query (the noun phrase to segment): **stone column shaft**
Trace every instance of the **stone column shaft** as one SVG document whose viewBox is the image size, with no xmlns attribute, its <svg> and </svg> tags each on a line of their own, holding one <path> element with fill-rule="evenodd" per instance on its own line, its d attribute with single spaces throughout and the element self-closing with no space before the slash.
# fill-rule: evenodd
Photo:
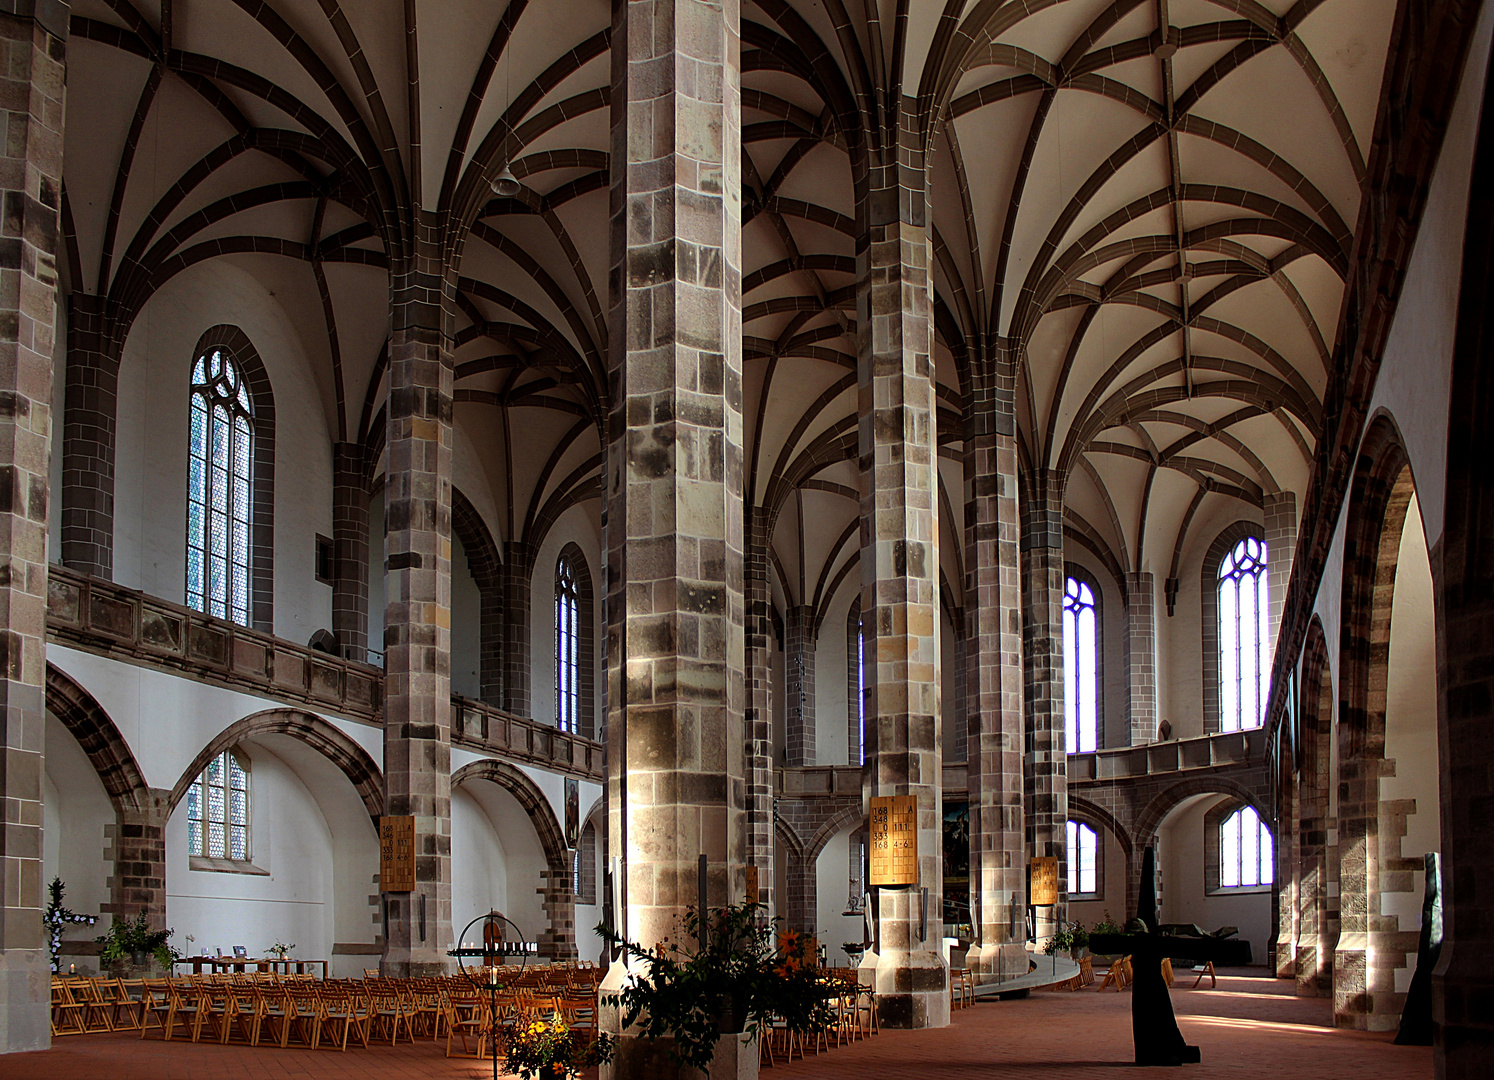
<svg viewBox="0 0 1494 1080">
<path fill-rule="evenodd" d="M 1007 364 L 992 365 L 972 382 L 966 446 L 966 470 L 972 495 L 966 509 L 965 562 L 967 781 L 971 815 L 970 838 L 971 911 L 979 948 L 972 950 L 971 966 L 981 974 L 1025 971 L 1025 925 L 1022 618 L 1019 555 L 1019 530 L 1013 377 Z"/>
<path fill-rule="evenodd" d="M 861 535 L 862 609 L 869 685 L 866 712 L 867 751 L 863 785 L 866 800 L 876 796 L 909 795 L 916 797 L 919 885 L 878 890 L 879 949 L 863 963 L 873 968 L 882 1025 L 894 1027 L 939 1027 L 949 1023 L 948 971 L 942 957 L 942 827 L 936 417 L 933 383 L 928 197 L 921 146 L 904 145 L 872 164 L 858 194 L 857 325 L 859 383 L 859 448 L 862 477 Z M 913 106 L 905 105 L 898 127 L 909 132 L 918 130 Z M 922 889 L 927 889 L 927 917 L 922 919 Z"/>
<path fill-rule="evenodd" d="M 43 934 L 42 795 L 44 772 L 47 538 L 57 287 L 57 256 L 63 151 L 64 41 L 34 19 L 0 15 L 0 120 L 6 132 L 0 147 L 0 188 L 5 209 L 0 218 L 0 246 L 7 269 L 0 277 L 0 912 L 0 1052 L 40 1049 L 49 1045 L 49 958 Z M 66 35 L 65 12 L 58 32 Z"/>
<path fill-rule="evenodd" d="M 786 620 L 785 663 L 786 679 L 786 764 L 790 766 L 816 765 L 815 698 L 815 609 L 808 605 L 799 605 L 789 609 Z"/>
<path fill-rule="evenodd" d="M 757 868 L 759 901 L 767 905 L 774 914 L 783 915 L 786 898 L 775 895 L 774 762 L 772 741 L 771 647 L 773 631 L 770 615 L 769 569 L 770 553 L 760 510 L 754 508 L 746 532 L 744 603 L 746 612 L 745 638 L 746 750 L 746 847 L 748 863 Z"/>
<path fill-rule="evenodd" d="M 1154 577 L 1149 571 L 1126 574 L 1126 638 L 1128 673 L 1129 746 L 1145 745 L 1156 740 L 1158 729 L 1158 692 L 1156 676 L 1156 602 Z"/>
<path fill-rule="evenodd" d="M 416 255 L 393 275 L 394 330 L 391 341 L 388 422 L 386 613 L 385 774 L 389 815 L 415 817 L 416 889 L 408 894 L 388 894 L 388 929 L 383 968 L 387 975 L 414 976 L 446 972 L 453 939 L 450 860 L 451 640 L 451 555 L 453 362 L 448 318 L 443 316 L 444 254 L 436 227 L 422 214 L 417 222 Z"/>
<path fill-rule="evenodd" d="M 1062 480 L 1049 474 L 1033 478 L 1034 501 L 1022 509 L 1022 562 L 1027 591 L 1024 627 L 1026 738 L 1025 775 L 1027 801 L 1025 819 L 1028 856 L 1058 858 L 1058 904 L 1037 909 L 1036 932 L 1039 939 L 1048 937 L 1066 920 L 1067 844 L 1067 779 L 1062 612 L 1065 573 L 1063 553 Z"/>
<path fill-rule="evenodd" d="M 117 919 L 134 918 L 141 910 L 145 911 L 151 926 L 158 929 L 166 927 L 166 831 L 170 813 L 170 791 L 163 789 L 148 789 L 137 794 L 137 805 L 116 807 L 116 821 L 107 831 L 112 869 L 108 882 L 110 902 L 102 908 Z"/>
<path fill-rule="evenodd" d="M 531 670 L 533 655 L 531 642 L 532 628 L 532 598 L 533 554 L 527 543 L 511 539 L 504 544 L 503 575 L 503 605 L 502 706 L 510 712 L 527 717 L 532 716 Z M 483 675 L 484 697 L 488 692 L 488 670 L 485 663 Z"/>
<path fill-rule="evenodd" d="M 1297 542 L 1298 525 L 1296 495 L 1289 491 L 1266 495 L 1264 499 L 1264 531 L 1268 554 L 1267 559 L 1269 638 L 1273 657 L 1280 629 L 1284 604 Z"/>
<path fill-rule="evenodd" d="M 619 929 L 646 947 L 681 935 L 681 918 L 697 899 L 697 858 L 707 859 L 707 905 L 740 901 L 744 887 L 745 837 L 744 523 L 742 497 L 740 67 L 740 12 L 737 0 L 619 0 L 613 5 L 611 255 L 609 302 L 609 379 L 612 391 L 606 478 L 609 850 L 621 858 L 624 896 Z M 680 1072 L 652 1042 L 626 1035 L 603 1077 L 669 1077 Z M 604 989 L 620 987 L 627 974 L 621 962 L 609 969 Z M 602 1022 L 616 1032 L 622 1019 L 613 1010 Z"/>
<path fill-rule="evenodd" d="M 542 905 L 548 919 L 548 927 L 538 934 L 539 955 L 549 958 L 552 962 L 578 959 L 576 935 L 574 878 L 570 867 L 558 869 L 548 869 L 541 872 L 542 885 L 537 891 L 542 898 Z"/>
<path fill-rule="evenodd" d="M 75 292 L 69 301 L 62 437 L 63 462 L 60 528 L 63 564 L 73 570 L 112 580 L 118 378 L 122 342 L 117 340 L 104 297 Z"/>
<path fill-rule="evenodd" d="M 367 456 L 363 446 L 353 443 L 338 443 L 333 446 L 333 542 L 334 546 L 333 631 L 345 656 L 363 663 L 368 660 L 369 502 Z"/>
</svg>

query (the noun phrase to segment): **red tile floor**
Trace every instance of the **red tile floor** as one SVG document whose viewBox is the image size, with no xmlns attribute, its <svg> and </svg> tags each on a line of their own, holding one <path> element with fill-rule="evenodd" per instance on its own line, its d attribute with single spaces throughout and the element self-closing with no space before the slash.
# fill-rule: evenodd
<svg viewBox="0 0 1494 1080">
<path fill-rule="evenodd" d="M 1072 993 L 1041 992 L 1024 1001 L 987 1001 L 955 1013 L 950 1029 L 883 1033 L 857 1044 L 763 1071 L 764 1079 L 817 1078 L 968 1080 L 981 1077 L 1031 1077 L 1053 1080 L 1115 1077 L 1117 1068 L 1131 1068 L 1130 993 L 1088 989 Z M 1328 1000 L 1295 998 L 1291 981 L 1267 979 L 1259 970 L 1237 969 L 1220 977 L 1217 989 L 1190 990 L 1191 978 L 1180 979 L 1172 995 L 1185 1037 L 1202 1048 L 1203 1068 L 1212 1080 L 1349 1078 L 1364 1080 L 1430 1080 L 1433 1073 L 1430 1048 L 1393 1046 L 1391 1035 L 1333 1031 Z M 377 1080 L 400 1077 L 473 1080 L 491 1075 L 488 1062 L 444 1058 L 440 1042 L 335 1052 L 193 1044 L 119 1035 L 89 1035 L 61 1038 L 51 1051 L 0 1057 L 0 1077 L 9 1080 L 289 1080 L 296 1078 Z M 1134 1077 L 1202 1075 L 1186 1067 L 1127 1073 Z"/>
</svg>

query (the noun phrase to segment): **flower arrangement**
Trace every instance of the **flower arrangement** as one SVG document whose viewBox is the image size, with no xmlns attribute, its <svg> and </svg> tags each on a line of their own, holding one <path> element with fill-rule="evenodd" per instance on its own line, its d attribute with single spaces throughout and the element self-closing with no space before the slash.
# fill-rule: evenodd
<svg viewBox="0 0 1494 1080">
<path fill-rule="evenodd" d="M 282 961 L 286 959 L 290 951 L 297 946 L 293 943 L 288 944 L 278 941 L 267 949 L 267 953 Z"/>
<path fill-rule="evenodd" d="M 94 925 L 97 917 L 74 912 L 63 904 L 65 886 L 60 877 L 55 877 L 49 885 L 49 902 L 44 914 L 44 923 L 47 929 L 52 973 L 60 973 L 60 950 L 63 929 L 68 925 Z"/>
<path fill-rule="evenodd" d="M 146 911 L 142 909 L 138 916 L 133 920 L 116 917 L 105 934 L 95 939 L 101 945 L 100 964 L 108 968 L 132 963 L 138 966 L 143 966 L 145 955 L 153 956 L 161 967 L 169 972 L 174 961 L 181 956 L 168 942 L 174 931 L 170 929 L 155 930 L 150 927 Z"/>
<path fill-rule="evenodd" d="M 622 1009 L 624 1027 L 639 1023 L 645 1038 L 673 1038 L 667 1052 L 674 1061 L 707 1071 L 722 1033 L 746 1032 L 753 1039 L 772 1018 L 780 1018 L 795 1032 L 807 1032 L 826 1026 L 834 1019 L 829 1001 L 837 992 L 817 965 L 813 939 L 791 930 L 779 932 L 760 904 L 749 903 L 710 910 L 704 917 L 692 907 L 684 918 L 680 942 L 664 941 L 653 951 L 628 941 L 607 926 L 598 926 L 597 933 L 636 962 L 635 973 L 620 993 L 602 998 L 604 1004 Z"/>
<path fill-rule="evenodd" d="M 542 1018 L 515 1026 L 507 1037 L 505 1047 L 505 1070 L 524 1079 L 574 1077 L 582 1068 L 611 1059 L 612 1043 L 605 1034 L 593 1040 L 587 1034 L 570 1028 L 560 1016 L 546 1019 Z"/>
</svg>

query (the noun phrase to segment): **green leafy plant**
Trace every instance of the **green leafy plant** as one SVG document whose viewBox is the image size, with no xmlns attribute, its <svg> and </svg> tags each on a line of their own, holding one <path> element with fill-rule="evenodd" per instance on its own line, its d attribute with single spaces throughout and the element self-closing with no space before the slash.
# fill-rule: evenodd
<svg viewBox="0 0 1494 1080">
<path fill-rule="evenodd" d="M 1052 936 L 1044 947 L 1044 954 L 1051 955 L 1061 952 L 1067 952 L 1071 947 L 1072 935 L 1070 929 L 1061 926 Z"/>
<path fill-rule="evenodd" d="M 131 962 L 138 955 L 152 955 L 164 970 L 170 971 L 173 963 L 181 957 L 180 953 L 169 945 L 169 940 L 175 931 L 168 929 L 153 929 L 143 908 L 135 919 L 116 918 L 107 931 L 95 939 L 101 945 L 100 962 L 105 967 Z"/>
<path fill-rule="evenodd" d="M 710 910 L 706 916 L 705 946 L 701 947 L 701 914 L 692 907 L 684 917 L 680 942 L 665 941 L 654 951 L 630 942 L 607 926 L 598 926 L 597 933 L 637 963 L 630 982 L 617 994 L 604 997 L 604 1004 L 622 1009 L 625 1027 L 638 1023 L 645 1038 L 673 1038 L 668 1052 L 675 1061 L 707 1071 L 722 1033 L 744 1032 L 754 1038 L 772 1018 L 780 1018 L 794 1032 L 806 1032 L 828 1025 L 834 1017 L 829 1002 L 839 991 L 816 963 L 813 940 L 792 930 L 780 931 L 761 905 L 749 903 Z"/>
<path fill-rule="evenodd" d="M 1114 921 L 1107 909 L 1102 920 L 1097 923 L 1093 929 L 1092 933 L 1096 935 L 1109 934 L 1114 934 L 1122 932 L 1122 927 Z"/>
<path fill-rule="evenodd" d="M 54 877 L 49 886 L 49 902 L 44 914 L 44 923 L 47 929 L 51 964 L 51 970 L 54 974 L 60 972 L 60 950 L 63 930 L 68 925 L 95 925 L 97 917 L 74 912 L 63 904 L 65 886 L 60 877 Z"/>
<path fill-rule="evenodd" d="M 559 1068 L 566 1077 L 574 1077 L 582 1069 L 611 1059 L 615 1047 L 609 1035 L 602 1034 L 593 1040 L 569 1027 L 559 1016 L 547 1019 L 535 1019 L 526 1024 L 516 1025 L 505 1039 L 505 1068 L 507 1072 L 529 1080 Z"/>
</svg>

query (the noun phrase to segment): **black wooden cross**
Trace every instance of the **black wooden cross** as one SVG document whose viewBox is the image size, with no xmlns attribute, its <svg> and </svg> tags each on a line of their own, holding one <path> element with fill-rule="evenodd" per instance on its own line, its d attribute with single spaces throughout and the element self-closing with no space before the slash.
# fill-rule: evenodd
<svg viewBox="0 0 1494 1080">
<path fill-rule="evenodd" d="M 1123 933 L 1091 934 L 1089 948 L 1099 954 L 1132 957 L 1134 979 L 1132 985 L 1133 1036 L 1136 1065 L 1174 1066 L 1201 1061 L 1199 1048 L 1186 1044 L 1178 1027 L 1161 965 L 1162 958 L 1190 958 L 1195 964 L 1223 959 L 1220 943 L 1214 939 L 1160 934 L 1157 928 L 1154 849 L 1149 846 L 1144 851 L 1141 888 L 1136 921 L 1141 928 Z"/>
</svg>

